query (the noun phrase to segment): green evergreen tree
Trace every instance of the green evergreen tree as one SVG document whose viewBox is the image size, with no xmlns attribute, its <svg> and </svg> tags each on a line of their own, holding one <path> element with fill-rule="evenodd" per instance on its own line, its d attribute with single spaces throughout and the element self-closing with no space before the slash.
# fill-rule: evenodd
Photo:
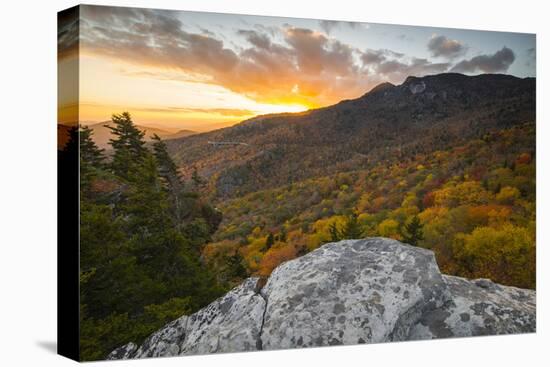
<svg viewBox="0 0 550 367">
<path fill-rule="evenodd" d="M 139 166 L 128 177 L 132 183 L 126 195 L 126 199 L 123 208 L 127 218 L 126 222 L 128 227 L 128 231 L 140 236 L 150 236 L 154 233 L 161 232 L 170 227 L 170 220 L 168 209 L 167 195 L 163 188 L 156 162 L 151 154 L 147 154 Z"/>
<path fill-rule="evenodd" d="M 355 212 L 348 215 L 341 231 L 341 237 L 344 239 L 358 239 L 362 237 L 363 231 L 359 222 L 357 214 Z"/>
<path fill-rule="evenodd" d="M 103 163 L 104 157 L 104 150 L 99 148 L 93 140 L 92 137 L 94 131 L 87 126 L 81 126 L 79 133 L 80 155 L 81 162 L 88 164 L 97 168 L 101 168 Z"/>
<path fill-rule="evenodd" d="M 194 166 L 191 179 L 193 183 L 194 187 L 195 190 L 198 191 L 206 184 L 206 181 L 199 175 L 198 170 Z"/>
<path fill-rule="evenodd" d="M 345 239 L 358 239 L 362 237 L 364 232 L 358 220 L 358 215 L 354 212 L 346 216 L 345 222 L 343 223 L 342 228 L 338 228 L 336 222 L 331 223 L 329 226 L 329 233 L 331 237 L 331 242 L 336 242 Z"/>
<path fill-rule="evenodd" d="M 340 241 L 343 238 L 342 235 L 335 222 L 334 222 L 329 225 L 329 233 L 331 237 L 331 241 L 334 242 Z"/>
<path fill-rule="evenodd" d="M 79 131 L 79 148 L 80 170 L 80 181 L 82 193 L 87 193 L 89 188 L 90 182 L 97 172 L 98 169 L 102 168 L 104 158 L 103 153 L 103 149 L 99 149 L 92 138 L 93 132 L 88 126 L 82 126 Z"/>
<path fill-rule="evenodd" d="M 244 260 L 242 256 L 239 251 L 235 251 L 233 255 L 226 257 L 226 264 L 227 268 L 228 276 L 232 279 L 236 278 L 240 280 L 248 276 L 247 270 L 243 264 Z"/>
<path fill-rule="evenodd" d="M 267 251 L 268 250 L 272 247 L 275 242 L 274 235 L 270 232 L 267 237 L 266 239 L 266 243 L 265 247 Z"/>
<path fill-rule="evenodd" d="M 184 206 L 185 198 L 181 197 L 184 195 L 182 181 L 176 165 L 170 156 L 168 152 L 166 144 L 161 139 L 158 135 L 154 134 L 152 138 L 153 140 L 153 152 L 158 168 L 160 176 L 169 195 L 176 226 L 178 229 L 182 224 L 183 217 L 190 212 Z"/>
<path fill-rule="evenodd" d="M 111 165 L 115 174 L 127 180 L 131 174 L 145 157 L 147 153 L 144 137 L 145 133 L 137 128 L 134 124 L 128 111 L 121 114 L 112 114 L 112 121 L 114 126 L 107 126 L 115 137 L 109 140 L 114 152 Z"/>
<path fill-rule="evenodd" d="M 166 143 L 156 134 L 152 135 L 153 145 L 153 151 L 158 167 L 161 178 L 165 181 L 167 186 L 171 189 L 181 190 L 181 177 L 179 173 L 176 165 L 168 153 Z"/>
<path fill-rule="evenodd" d="M 403 241 L 413 246 L 418 246 L 420 241 L 424 240 L 423 231 L 423 226 L 421 223 L 419 218 L 415 215 L 408 224 L 405 225 L 404 230 L 403 237 Z"/>
<path fill-rule="evenodd" d="M 285 227 L 283 226 L 279 234 L 279 241 L 282 242 L 286 242 L 287 238 L 287 233 Z"/>
<path fill-rule="evenodd" d="M 482 182 L 482 186 L 485 190 L 489 191 L 489 182 L 487 178 L 485 178 L 487 177 L 483 178 Z"/>
</svg>

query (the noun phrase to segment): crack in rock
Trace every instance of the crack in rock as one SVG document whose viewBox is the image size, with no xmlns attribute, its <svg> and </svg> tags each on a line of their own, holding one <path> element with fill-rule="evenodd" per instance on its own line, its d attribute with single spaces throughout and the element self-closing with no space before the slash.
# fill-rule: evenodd
<svg viewBox="0 0 550 367">
<path fill-rule="evenodd" d="M 267 296 L 263 294 L 261 288 L 256 295 L 260 296 L 264 301 L 264 309 L 262 314 L 261 323 L 259 330 L 258 337 L 256 345 L 257 350 L 263 350 L 263 346 L 262 337 L 266 314 L 268 306 L 268 300 Z"/>
</svg>

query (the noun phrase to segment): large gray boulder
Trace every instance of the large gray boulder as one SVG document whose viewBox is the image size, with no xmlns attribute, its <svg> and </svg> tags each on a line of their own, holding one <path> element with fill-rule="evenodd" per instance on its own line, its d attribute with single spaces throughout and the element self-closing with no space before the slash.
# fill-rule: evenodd
<svg viewBox="0 0 550 367">
<path fill-rule="evenodd" d="M 140 347 L 131 342 L 111 352 L 107 359 L 119 359 L 275 349 L 439 338 L 533 332 L 536 326 L 535 291 L 499 285 L 485 279 L 471 280 L 440 274 L 432 251 L 410 246 L 387 238 L 369 238 L 361 240 L 348 240 L 327 244 L 306 255 L 283 264 L 276 268 L 261 290 L 257 278 L 251 278 L 205 308 L 190 316 L 184 316 L 168 324 L 145 340 Z"/>
<path fill-rule="evenodd" d="M 307 255 L 281 265 L 272 274 L 262 292 L 268 301 L 262 336 L 263 349 L 272 349 L 347 344 L 368 343 L 406 339 L 410 329 L 423 314 L 441 307 L 450 297 L 431 251 L 406 245 L 394 240 L 380 239 L 350 240 L 328 244 Z"/>
</svg>

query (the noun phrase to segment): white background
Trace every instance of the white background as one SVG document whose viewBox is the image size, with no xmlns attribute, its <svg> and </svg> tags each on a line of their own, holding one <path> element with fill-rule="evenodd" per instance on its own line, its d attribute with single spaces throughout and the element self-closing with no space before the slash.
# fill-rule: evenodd
<svg viewBox="0 0 550 367">
<path fill-rule="evenodd" d="M 56 12 L 77 3 L 73 1 L 34 1 L 9 0 L 3 2 L 0 14 L 0 85 L 2 96 L 0 100 L 0 246 L 0 366 L 64 366 L 76 363 L 55 354 L 56 330 Z M 507 366 L 541 365 L 550 343 L 548 292 L 550 284 L 548 254 L 549 167 L 548 88 L 550 81 L 548 9 L 544 9 L 545 1 L 442 1 L 413 1 L 409 0 L 373 1 L 338 0 L 334 1 L 278 0 L 269 1 L 251 0 L 148 0 L 136 1 L 113 0 L 88 3 L 297 17 L 511 31 L 537 33 L 537 171 L 538 323 L 536 335 L 507 336 L 325 348 L 276 352 L 262 352 L 115 362 L 100 362 L 104 365 L 129 366 L 271 366 L 340 366 L 346 364 L 377 366 L 476 366 L 480 365 Z"/>
</svg>

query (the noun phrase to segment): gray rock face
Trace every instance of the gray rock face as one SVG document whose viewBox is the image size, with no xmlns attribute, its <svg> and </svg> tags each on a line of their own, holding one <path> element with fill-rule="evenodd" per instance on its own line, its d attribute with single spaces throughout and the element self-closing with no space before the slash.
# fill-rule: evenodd
<svg viewBox="0 0 550 367">
<path fill-rule="evenodd" d="M 138 346 L 131 342 L 127 344 L 116 349 L 110 353 L 107 357 L 107 359 L 113 360 L 117 360 L 133 358 L 135 356 L 135 352 L 138 348 Z"/>
<path fill-rule="evenodd" d="M 487 279 L 468 280 L 463 278 L 444 275 L 443 277 L 451 293 L 451 301 L 441 308 L 423 315 L 411 331 L 409 339 L 429 339 L 451 337 L 462 337 L 482 335 L 493 335 L 535 332 L 536 326 L 536 295 L 534 291 L 499 285 Z"/>
<path fill-rule="evenodd" d="M 432 252 L 385 239 L 372 239 L 364 241 L 344 241 L 328 244 L 310 254 L 281 265 L 272 274 L 263 290 L 268 303 L 262 337 L 263 349 L 272 349 L 347 344 L 368 343 L 406 339 L 409 330 L 422 314 L 442 306 L 450 298 Z"/>
<path fill-rule="evenodd" d="M 120 359 L 273 349 L 410 340 L 533 332 L 536 326 L 535 291 L 499 285 L 485 279 L 471 280 L 440 274 L 432 252 L 385 238 L 370 238 L 362 240 L 348 240 L 328 244 L 304 256 L 283 264 L 274 270 L 263 289 L 256 290 L 258 278 L 251 278 L 197 313 L 173 321 L 146 339 L 140 347 L 130 343 L 111 352 L 107 359 Z"/>
<path fill-rule="evenodd" d="M 421 93 L 426 89 L 426 85 L 424 81 L 419 82 L 421 83 L 414 84 L 416 83 L 411 83 L 409 86 L 409 88 L 412 94 L 416 94 Z"/>
</svg>

